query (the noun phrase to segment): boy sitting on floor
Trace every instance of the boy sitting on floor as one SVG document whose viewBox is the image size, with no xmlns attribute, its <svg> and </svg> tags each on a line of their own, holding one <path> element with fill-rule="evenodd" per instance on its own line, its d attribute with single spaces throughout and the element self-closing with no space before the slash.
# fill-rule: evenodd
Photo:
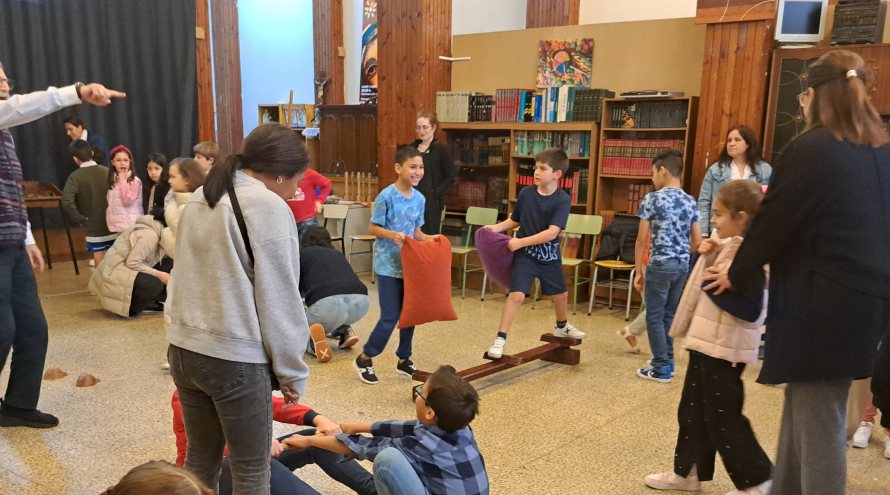
<svg viewBox="0 0 890 495">
<path fill-rule="evenodd" d="M 483 459 L 469 425 L 478 412 L 479 397 L 475 389 L 450 366 L 442 366 L 423 384 L 413 388 L 417 420 L 405 421 L 382 421 L 373 423 L 341 423 L 342 434 L 335 436 L 293 436 L 282 441 L 286 446 L 301 449 L 315 447 L 343 455 L 372 460 L 374 464 L 374 480 L 378 494 L 411 495 L 427 493 L 431 495 L 485 495 L 489 493 L 489 485 Z M 371 433 L 371 437 L 358 434 Z"/>
</svg>

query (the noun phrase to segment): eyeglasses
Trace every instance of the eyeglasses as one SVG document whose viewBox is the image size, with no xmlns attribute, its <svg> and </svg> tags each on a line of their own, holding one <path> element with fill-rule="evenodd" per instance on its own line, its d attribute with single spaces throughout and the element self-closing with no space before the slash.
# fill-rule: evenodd
<svg viewBox="0 0 890 495">
<path fill-rule="evenodd" d="M 422 395 L 421 391 L 423 387 L 423 384 L 419 384 L 412 388 L 412 400 L 416 401 L 418 397 L 422 399 L 428 405 L 430 404 L 429 403 L 427 399 Z"/>
<path fill-rule="evenodd" d="M 424 131 L 429 130 L 433 127 L 430 125 L 419 125 L 421 126 L 416 126 L 415 129 L 417 131 Z"/>
<path fill-rule="evenodd" d="M 1 78 L 0 79 L 0 85 L 4 84 L 5 83 L 8 87 L 10 91 L 14 88 L 15 82 L 13 79 Z"/>
</svg>

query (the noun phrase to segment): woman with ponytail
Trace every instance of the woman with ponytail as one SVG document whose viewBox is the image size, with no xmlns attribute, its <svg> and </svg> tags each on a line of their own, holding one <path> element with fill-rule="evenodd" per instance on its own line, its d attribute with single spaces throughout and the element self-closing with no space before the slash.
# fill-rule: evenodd
<svg viewBox="0 0 890 495">
<path fill-rule="evenodd" d="M 275 381 L 289 404 L 296 403 L 303 393 L 309 370 L 301 358 L 308 342 L 308 327 L 299 294 L 299 243 L 293 216 L 285 201 L 293 196 L 309 161 L 304 143 L 290 130 L 275 123 L 258 127 L 245 138 L 240 154 L 233 155 L 211 170 L 202 188 L 196 190 L 182 212 L 176 247 L 176 270 L 168 289 L 167 322 L 169 369 L 180 395 L 186 432 L 189 440 L 185 466 L 209 486 L 217 488 L 225 444 L 229 449 L 234 494 L 269 494 L 272 423 L 270 395 Z"/>
<path fill-rule="evenodd" d="M 767 384 L 785 384 L 785 401 L 772 492 L 778 494 L 804 493 L 810 495 L 846 493 L 846 407 L 851 380 L 872 375 L 879 340 L 890 327 L 890 152 L 890 138 L 867 94 L 875 75 L 858 54 L 835 49 L 819 58 L 808 70 L 807 90 L 798 96 L 808 127 L 783 149 L 762 206 L 730 267 L 713 266 L 709 290 L 739 289 L 743 294 L 757 283 L 752 274 L 768 263 L 771 269 L 764 363 L 758 381 Z"/>
</svg>

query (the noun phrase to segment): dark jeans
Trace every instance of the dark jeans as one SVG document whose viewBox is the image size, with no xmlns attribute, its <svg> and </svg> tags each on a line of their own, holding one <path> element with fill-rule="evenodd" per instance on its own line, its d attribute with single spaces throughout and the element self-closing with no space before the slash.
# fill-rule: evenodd
<svg viewBox="0 0 890 495">
<path fill-rule="evenodd" d="M 662 372 L 667 372 L 661 369 L 671 364 L 674 358 L 673 345 L 673 339 L 668 335 L 675 315 L 688 273 L 688 265 L 677 260 L 658 261 L 651 261 L 646 270 L 644 281 L 644 296 L 647 312 L 646 316 L 647 332 L 653 357 L 651 366 Z"/>
<path fill-rule="evenodd" d="M 302 238 L 308 228 L 312 226 L 319 226 L 319 224 L 316 217 L 313 217 L 306 220 L 297 223 L 298 239 L 302 240 Z"/>
<path fill-rule="evenodd" d="M 871 383 L 871 390 L 873 394 L 873 403 L 875 407 L 881 411 L 881 426 L 890 430 L 890 330 L 886 330 L 879 349 L 874 372 Z"/>
<path fill-rule="evenodd" d="M 380 318 L 364 346 L 363 353 L 369 357 L 374 357 L 383 352 L 395 327 L 398 323 L 403 303 L 404 291 L 404 279 L 385 276 L 378 274 L 377 279 L 380 313 Z M 402 359 L 406 359 L 411 356 L 414 327 L 400 328 L 399 344 L 395 354 Z"/>
<path fill-rule="evenodd" d="M 373 476 L 355 460 L 334 453 L 326 450 L 312 447 L 304 450 L 285 450 L 279 457 L 271 459 L 270 469 L 271 477 L 271 495 L 319 495 L 319 492 L 297 477 L 293 471 L 309 464 L 316 464 L 330 477 L 346 486 L 360 495 L 377 495 Z M 219 495 L 230 495 L 232 491 L 228 459 L 224 459 L 219 487 Z M 281 441 L 295 434 L 310 436 L 315 434 L 315 429 L 307 429 L 288 435 L 282 436 L 277 440 Z"/>
<path fill-rule="evenodd" d="M 210 487 L 216 489 L 219 483 L 224 447 L 228 446 L 231 460 L 232 493 L 236 495 L 268 495 L 270 491 L 270 455 L 272 431 L 272 418 L 270 365 L 228 361 L 200 354 L 171 345 L 167 351 L 171 374 L 178 390 L 188 442 L 185 466 Z"/>
<path fill-rule="evenodd" d="M 8 355 L 12 349 L 10 374 L 3 404 L 25 410 L 37 409 L 48 342 L 48 332 L 47 323 L 38 296 L 36 282 L 28 256 L 23 246 L 4 247 L 0 246 L 0 370 L 5 366 Z"/>
<path fill-rule="evenodd" d="M 699 480 L 706 481 L 713 479 L 715 456 L 719 452 L 727 472 L 737 489 L 741 490 L 756 486 L 771 478 L 772 463 L 758 442 L 748 420 L 743 414 L 744 388 L 741 376 L 745 368 L 744 364 L 737 365 L 690 350 L 689 364 L 678 410 L 679 431 L 675 454 L 674 471 L 686 478 L 694 464 Z"/>
</svg>

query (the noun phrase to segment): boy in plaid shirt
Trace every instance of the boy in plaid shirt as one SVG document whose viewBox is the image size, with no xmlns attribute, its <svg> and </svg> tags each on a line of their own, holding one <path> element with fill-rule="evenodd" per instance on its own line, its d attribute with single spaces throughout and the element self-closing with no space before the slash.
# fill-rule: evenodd
<svg viewBox="0 0 890 495">
<path fill-rule="evenodd" d="M 414 399 L 417 419 L 409 421 L 384 421 L 373 423 L 340 423 L 343 433 L 335 437 L 295 435 L 284 440 L 285 445 L 300 449 L 315 447 L 374 462 L 374 478 L 378 493 L 393 495 L 427 493 L 431 495 L 488 495 L 489 486 L 483 458 L 469 426 L 478 411 L 479 398 L 474 388 L 450 366 L 442 366 L 430 376 L 426 383 L 414 387 Z M 374 436 L 364 436 L 359 433 L 369 433 Z"/>
</svg>

